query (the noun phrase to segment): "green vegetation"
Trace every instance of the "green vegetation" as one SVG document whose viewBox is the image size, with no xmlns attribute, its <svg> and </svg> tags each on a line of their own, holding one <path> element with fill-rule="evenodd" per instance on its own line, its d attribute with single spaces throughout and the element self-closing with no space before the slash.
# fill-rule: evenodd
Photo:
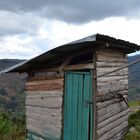
<svg viewBox="0 0 140 140">
<path fill-rule="evenodd" d="M 5 113 L 1 113 L 0 116 L 0 139 L 3 140 L 25 140 L 25 129 L 26 131 L 25 124 L 25 116 L 20 116 L 20 118 L 10 117 L 13 115 Z"/>
<path fill-rule="evenodd" d="M 133 101 L 128 103 L 129 105 L 129 107 L 133 107 L 140 106 L 140 100 L 138 101 Z"/>
<path fill-rule="evenodd" d="M 125 138 L 125 140 L 140 140 L 140 110 L 130 115 L 128 121 L 130 130 L 129 131 L 126 135 Z M 133 129 L 133 130 L 130 129 L 134 128 Z"/>
</svg>

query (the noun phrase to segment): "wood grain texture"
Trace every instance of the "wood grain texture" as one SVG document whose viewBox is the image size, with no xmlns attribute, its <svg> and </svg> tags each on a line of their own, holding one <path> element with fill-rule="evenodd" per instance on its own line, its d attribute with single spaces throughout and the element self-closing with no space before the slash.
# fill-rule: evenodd
<svg viewBox="0 0 140 140">
<path fill-rule="evenodd" d="M 109 86 L 111 87 L 108 86 L 104 88 L 98 89 L 97 90 L 98 96 L 106 94 L 115 92 L 119 91 L 120 92 L 121 91 L 128 90 L 128 85 L 121 85 L 119 86 Z"/>
<path fill-rule="evenodd" d="M 61 128 L 62 128 L 61 124 L 57 123 L 57 124 L 43 120 L 43 121 L 40 119 L 39 118 L 37 122 L 35 118 L 28 118 L 26 122 L 26 124 L 34 126 L 38 126 L 39 128 L 42 127 L 48 129 L 57 130 L 55 132 L 59 134 L 61 133 Z"/>
<path fill-rule="evenodd" d="M 124 122 L 127 121 L 128 117 L 128 115 L 127 117 L 126 115 L 122 117 L 117 119 L 117 120 L 114 121 L 105 126 L 97 131 L 98 135 L 98 137 L 100 137 L 114 128 L 115 128 Z"/>
<path fill-rule="evenodd" d="M 123 140 L 125 135 L 128 130 L 129 129 L 125 128 L 113 137 L 109 140 L 121 140 L 122 139 Z"/>
<path fill-rule="evenodd" d="M 56 116 L 61 117 L 61 115 L 62 109 L 53 109 L 45 108 L 30 106 L 26 106 L 26 113 L 40 114 L 41 115 L 45 116 L 46 115 L 56 117 Z"/>
<path fill-rule="evenodd" d="M 125 102 L 124 101 L 120 101 L 122 102 L 115 103 L 108 106 L 99 110 L 98 111 L 98 117 L 99 117 L 108 113 L 112 111 L 112 110 L 116 110 L 117 108 L 121 108 L 127 106 Z"/>
<path fill-rule="evenodd" d="M 97 130 L 98 140 L 109 140 L 114 138 L 114 140 L 118 138 L 122 138 L 124 133 L 120 133 L 127 128 L 128 124 L 127 122 L 129 110 L 125 102 L 121 99 L 117 98 L 112 98 L 114 97 L 109 95 L 112 94 L 122 94 L 127 100 L 128 86 L 128 68 L 126 68 L 110 73 L 109 72 L 125 66 L 127 66 L 127 57 L 124 53 L 114 50 L 105 49 L 107 50 L 98 49 L 96 53 L 97 57 L 96 66 L 97 76 L 102 74 L 109 73 L 108 75 L 105 75 L 101 77 L 97 78 L 97 113 L 98 117 L 97 122 Z"/>
<path fill-rule="evenodd" d="M 60 139 L 62 132 L 61 134 L 62 128 L 62 110 L 63 92 L 60 90 L 44 90 L 46 91 L 40 90 L 31 91 L 33 90 L 29 91 L 27 91 L 26 102 L 26 113 L 27 121 L 26 119 L 27 129 L 28 129 L 41 135 L 48 138 Z M 40 81 L 40 82 L 33 81 L 28 83 L 29 85 L 40 84 L 44 84 L 44 81 Z M 51 81 L 53 80 L 48 80 Z"/>
<path fill-rule="evenodd" d="M 101 68 L 106 67 L 104 68 L 111 67 L 122 67 L 127 65 L 127 63 L 125 62 L 100 62 L 98 61 L 96 62 L 97 68 Z"/>
<path fill-rule="evenodd" d="M 97 102 L 97 109 L 99 110 L 106 107 L 114 104 L 117 103 L 121 102 L 122 101 L 118 98 L 112 98 L 109 100 L 101 102 Z"/>
<path fill-rule="evenodd" d="M 36 81 L 49 80 L 56 79 L 60 79 L 64 77 L 64 72 L 62 71 L 58 73 L 59 72 L 40 72 L 36 71 L 33 76 L 29 76 L 27 80 L 28 82 L 32 81 Z"/>
<path fill-rule="evenodd" d="M 120 68 L 122 67 L 118 67 L 114 66 L 115 67 L 107 67 L 97 68 L 97 76 L 100 75 L 113 71 L 119 68 Z M 128 75 L 128 68 L 124 68 L 124 69 L 117 71 L 107 75 L 108 76 L 119 76 Z"/>
<path fill-rule="evenodd" d="M 38 125 L 39 124 L 35 125 L 37 124 L 34 125 L 30 124 L 31 125 L 27 124 L 27 129 L 32 131 L 43 136 L 48 138 L 49 139 L 53 139 L 60 140 L 61 136 L 61 134 L 59 134 L 59 132 L 57 130 L 53 129 Z"/>
<path fill-rule="evenodd" d="M 26 96 L 28 96 L 28 98 L 34 98 L 45 97 L 43 98 L 48 97 L 59 97 L 63 96 L 63 91 L 59 90 L 52 90 L 46 91 L 42 91 L 38 90 L 40 91 L 26 91 Z"/>
<path fill-rule="evenodd" d="M 68 65 L 68 66 L 63 69 L 65 70 L 79 70 L 90 69 L 94 69 L 94 67 L 93 63 L 89 63 L 85 64 L 81 64 L 73 65 Z"/>
<path fill-rule="evenodd" d="M 97 79 L 97 83 L 103 83 L 114 82 L 118 82 L 122 80 L 128 80 L 128 75 L 124 75 L 122 76 L 106 76 L 98 78 Z"/>
<path fill-rule="evenodd" d="M 52 98 L 50 97 L 48 98 L 43 98 L 29 99 L 27 97 L 26 101 L 26 105 L 29 106 L 43 107 L 48 108 L 52 108 L 53 109 L 54 108 L 55 109 L 63 107 L 62 106 L 62 97 L 57 97 L 53 98 L 52 96 Z"/>
<path fill-rule="evenodd" d="M 98 123 L 98 130 L 104 127 L 105 126 L 106 126 L 112 122 L 114 122 L 114 121 L 119 119 L 120 118 L 124 116 L 127 116 L 129 112 L 129 109 L 125 110 L 119 113 L 114 116 L 111 117 L 100 123 Z"/>
<path fill-rule="evenodd" d="M 104 56 L 112 58 L 127 58 L 127 54 L 126 56 L 123 52 L 115 50 L 109 49 L 104 50 L 106 49 L 99 49 L 98 51 L 97 49 L 97 53 L 96 51 L 97 55 L 99 55 Z"/>
<path fill-rule="evenodd" d="M 126 121 L 122 123 L 109 131 L 102 136 L 97 139 L 100 140 L 109 140 L 113 137 L 119 133 L 117 132 L 121 132 L 119 131 L 126 129 L 127 125 L 128 127 L 128 122 Z M 115 139 L 114 138 L 114 140 L 115 140 Z"/>
<path fill-rule="evenodd" d="M 30 91 L 43 90 L 48 90 L 46 91 L 51 90 L 59 90 L 63 91 L 63 88 L 64 82 L 63 78 L 59 79 L 55 79 L 49 80 L 37 81 L 27 82 L 26 86 L 26 90 Z"/>
<path fill-rule="evenodd" d="M 103 115 L 99 117 L 98 116 L 97 123 L 98 123 L 102 122 L 111 117 L 114 116 L 119 113 L 128 109 L 128 108 L 125 104 L 125 106 L 120 107 L 122 108 L 118 108 L 115 110 L 111 110 L 110 112 Z"/>
</svg>

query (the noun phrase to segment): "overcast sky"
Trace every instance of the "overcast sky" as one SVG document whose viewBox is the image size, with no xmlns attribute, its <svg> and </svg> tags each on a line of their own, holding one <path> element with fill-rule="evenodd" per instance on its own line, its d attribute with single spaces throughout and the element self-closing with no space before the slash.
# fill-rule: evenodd
<svg viewBox="0 0 140 140">
<path fill-rule="evenodd" d="M 102 0 L 0 0 L 0 58 L 9 58 L 28 59 L 38 55 L 48 50 L 58 46 L 65 43 L 72 41 L 97 33 L 105 34 L 111 36 L 129 41 L 140 44 L 140 1 L 138 0 Z"/>
</svg>

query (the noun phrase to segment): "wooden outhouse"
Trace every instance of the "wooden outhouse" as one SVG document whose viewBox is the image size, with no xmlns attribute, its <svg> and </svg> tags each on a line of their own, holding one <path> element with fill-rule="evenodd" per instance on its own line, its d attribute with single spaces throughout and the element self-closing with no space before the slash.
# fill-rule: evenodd
<svg viewBox="0 0 140 140">
<path fill-rule="evenodd" d="M 113 38 L 105 35 L 96 34 L 58 47 L 57 47 L 37 57 L 18 65 L 13 68 L 3 71 L 6 72 L 17 72 L 21 73 L 24 72 L 28 73 L 28 77 L 26 85 L 26 116 L 27 136 L 28 140 L 104 140 L 118 140 L 122 139 L 127 129 L 128 124 L 127 120 L 129 111 L 127 103 L 128 79 L 127 54 L 134 52 L 140 49 L 140 46 L 129 42 Z"/>
</svg>

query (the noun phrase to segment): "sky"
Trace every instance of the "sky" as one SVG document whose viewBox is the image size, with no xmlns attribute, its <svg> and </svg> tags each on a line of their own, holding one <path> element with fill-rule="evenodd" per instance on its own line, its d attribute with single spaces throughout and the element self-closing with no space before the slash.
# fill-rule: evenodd
<svg viewBox="0 0 140 140">
<path fill-rule="evenodd" d="M 60 45 L 94 34 L 98 33 L 107 35 L 135 43 L 140 44 L 140 0 L 102 0 L 0 0 L 0 59 L 6 58 L 19 59 L 29 59 L 34 57 L 42 53 Z"/>
</svg>

